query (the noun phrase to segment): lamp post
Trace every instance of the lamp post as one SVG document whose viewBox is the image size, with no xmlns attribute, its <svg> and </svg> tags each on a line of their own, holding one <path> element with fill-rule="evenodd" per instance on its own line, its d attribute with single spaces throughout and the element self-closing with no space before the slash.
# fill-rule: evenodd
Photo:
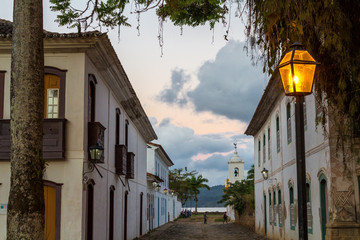
<svg viewBox="0 0 360 240">
<path fill-rule="evenodd" d="M 307 219 L 306 186 L 306 175 L 305 152 L 304 127 L 304 115 L 303 108 L 304 96 L 311 94 L 316 65 L 318 64 L 310 54 L 309 52 L 303 49 L 301 43 L 296 42 L 291 46 L 292 50 L 287 53 L 278 66 L 286 96 L 296 96 L 295 111 L 296 139 L 296 159 L 297 179 L 298 201 L 299 234 L 299 240 L 308 240 Z"/>
</svg>

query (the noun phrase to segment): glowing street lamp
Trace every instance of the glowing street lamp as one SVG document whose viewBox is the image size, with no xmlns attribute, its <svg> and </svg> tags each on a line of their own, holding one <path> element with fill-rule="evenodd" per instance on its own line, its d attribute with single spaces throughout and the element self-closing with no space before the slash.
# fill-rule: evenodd
<svg viewBox="0 0 360 240">
<path fill-rule="evenodd" d="M 291 47 L 293 49 L 287 53 L 281 61 L 278 67 L 279 69 L 286 96 L 287 95 L 293 96 L 302 95 L 304 96 L 312 93 L 313 82 L 317 63 L 307 50 L 302 49 L 302 45 L 296 41 Z"/>
<path fill-rule="evenodd" d="M 296 96 L 295 111 L 296 137 L 296 159 L 297 179 L 298 201 L 299 234 L 299 240 L 308 240 L 307 214 L 306 191 L 306 172 L 304 126 L 304 115 L 303 108 L 304 96 L 311 94 L 312 90 L 316 66 L 318 64 L 310 54 L 309 52 L 303 49 L 301 43 L 296 42 L 291 46 L 292 50 L 287 53 L 278 66 L 286 96 Z"/>
</svg>

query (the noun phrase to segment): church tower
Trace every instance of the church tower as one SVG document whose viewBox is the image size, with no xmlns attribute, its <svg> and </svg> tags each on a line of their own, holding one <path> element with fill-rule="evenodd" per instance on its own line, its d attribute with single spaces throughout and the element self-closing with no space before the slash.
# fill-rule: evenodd
<svg viewBox="0 0 360 240">
<path fill-rule="evenodd" d="M 241 182 L 240 181 L 244 180 L 244 161 L 238 156 L 237 149 L 237 145 L 238 144 L 234 143 L 234 148 L 235 148 L 233 156 L 228 160 L 228 167 L 229 173 L 225 188 L 226 190 L 229 186 L 229 183 L 234 183 L 237 181 Z M 231 220 L 235 220 L 235 212 L 233 206 L 227 206 L 227 214 Z"/>
<path fill-rule="evenodd" d="M 244 161 L 238 156 L 237 149 L 237 145 L 238 144 L 234 143 L 234 148 L 235 148 L 233 156 L 229 159 L 228 164 L 229 175 L 228 173 L 229 181 L 229 183 L 235 183 L 235 181 L 240 181 L 244 180 Z"/>
</svg>

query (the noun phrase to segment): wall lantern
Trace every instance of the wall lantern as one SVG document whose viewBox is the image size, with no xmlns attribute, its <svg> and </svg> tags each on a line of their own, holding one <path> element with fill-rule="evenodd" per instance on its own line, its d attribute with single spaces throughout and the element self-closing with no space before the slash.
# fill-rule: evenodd
<svg viewBox="0 0 360 240">
<path fill-rule="evenodd" d="M 312 93 L 313 82 L 316 66 L 319 63 L 315 61 L 308 51 L 302 48 L 302 44 L 296 42 L 291 46 L 292 50 L 287 53 L 281 61 L 278 67 L 279 69 L 283 85 L 285 91 L 285 95 L 291 96 L 298 95 L 307 95 Z"/>
<path fill-rule="evenodd" d="M 161 188 L 161 186 L 162 185 L 158 184 L 157 185 L 155 188 L 155 190 L 159 192 Z"/>
<path fill-rule="evenodd" d="M 100 160 L 102 156 L 104 149 L 103 147 L 98 144 L 94 145 L 89 147 L 90 160 L 93 162 L 100 162 Z"/>
<path fill-rule="evenodd" d="M 261 172 L 264 180 L 267 180 L 268 178 L 268 170 L 264 168 Z"/>
<path fill-rule="evenodd" d="M 153 180 L 152 185 L 155 189 L 157 187 L 157 183 L 158 182 L 154 181 Z"/>
<path fill-rule="evenodd" d="M 168 193 L 168 189 L 166 187 L 163 191 L 164 194 L 166 195 Z"/>
</svg>

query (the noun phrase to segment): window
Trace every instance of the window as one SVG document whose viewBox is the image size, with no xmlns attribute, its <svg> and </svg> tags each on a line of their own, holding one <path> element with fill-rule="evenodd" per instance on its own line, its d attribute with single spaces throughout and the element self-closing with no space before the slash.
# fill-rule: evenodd
<svg viewBox="0 0 360 240">
<path fill-rule="evenodd" d="M 125 146 L 128 147 L 128 130 L 129 122 L 127 119 L 125 122 Z"/>
<path fill-rule="evenodd" d="M 270 161 L 271 151 L 271 146 L 270 131 L 270 127 L 268 127 L 268 158 Z"/>
<path fill-rule="evenodd" d="M 275 227 L 276 225 L 276 193 L 274 190 L 273 195 L 273 223 Z"/>
<path fill-rule="evenodd" d="M 269 222 L 271 226 L 272 224 L 272 213 L 271 198 L 271 193 L 269 190 Z"/>
<path fill-rule="evenodd" d="M 110 188 L 110 196 L 109 213 L 109 240 L 113 240 L 114 238 L 114 194 L 115 188 L 116 187 L 112 186 Z"/>
<path fill-rule="evenodd" d="M 235 168 L 234 169 L 234 176 L 237 177 L 238 177 L 239 173 L 239 169 L 237 167 Z"/>
<path fill-rule="evenodd" d="M 280 150 L 280 128 L 279 123 L 280 125 L 279 120 L 279 116 L 277 116 L 276 119 L 276 133 L 277 147 L 277 151 L 279 154 Z"/>
<path fill-rule="evenodd" d="M 142 234 L 142 230 L 143 218 L 143 192 L 141 192 L 140 195 L 140 227 L 139 231 L 141 237 Z"/>
<path fill-rule="evenodd" d="M 307 178 L 306 189 L 306 195 L 307 211 L 307 217 L 308 233 L 311 233 L 311 235 L 313 231 L 311 230 L 313 229 L 312 226 L 313 222 L 312 220 L 312 216 L 311 199 L 310 187 L 310 183 Z"/>
<path fill-rule="evenodd" d="M 260 161 L 261 155 L 261 143 L 259 139 L 258 144 L 258 167 L 260 167 L 260 165 L 261 159 Z"/>
<path fill-rule="evenodd" d="M 128 196 L 129 192 L 127 191 L 125 191 L 124 200 L 124 232 L 123 230 L 124 235 L 124 239 L 127 239 L 127 224 L 128 216 L 127 218 L 128 210 Z"/>
<path fill-rule="evenodd" d="M 44 118 L 65 118 L 65 87 L 66 71 L 62 70 L 52 67 L 45 67 L 44 70 Z M 0 73 L 0 81 L 1 79 L 1 71 Z M 0 82 L 0 88 L 1 86 L 1 80 Z M 0 108 L 1 111 L 1 105 Z M 1 92 L 1 87 L 0 90 Z"/>
<path fill-rule="evenodd" d="M 3 119 L 4 101 L 4 91 L 5 75 L 5 71 L 0 71 L 0 119 Z"/>
<path fill-rule="evenodd" d="M 287 117 L 287 138 L 288 144 L 291 143 L 292 139 L 291 132 L 291 107 L 290 102 L 288 102 L 286 107 Z"/>
<path fill-rule="evenodd" d="M 115 139 L 115 144 L 118 145 L 120 144 L 120 136 L 119 138 L 120 134 L 120 115 L 121 113 L 119 108 L 116 108 L 116 123 L 115 136 L 116 134 Z"/>
<path fill-rule="evenodd" d="M 295 216 L 295 211 L 294 196 L 294 192 L 293 187 L 294 186 L 290 185 L 289 190 L 289 197 L 290 201 L 289 199 L 290 205 L 290 224 L 291 230 L 295 230 L 295 225 L 296 221 Z"/>
<path fill-rule="evenodd" d="M 266 137 L 264 133 L 263 138 L 263 161 L 265 164 L 266 158 Z"/>
<path fill-rule="evenodd" d="M 95 102 L 96 96 L 96 89 L 95 85 L 97 82 L 95 77 L 93 74 L 89 74 L 89 84 L 88 109 L 89 120 L 90 122 L 94 122 L 95 120 L 95 106 L 96 100 Z"/>
<path fill-rule="evenodd" d="M 279 227 L 282 227 L 282 208 L 281 193 L 281 189 L 279 189 L 278 192 L 278 215 L 279 223 Z"/>
<path fill-rule="evenodd" d="M 92 180 L 90 180 L 87 186 L 87 213 L 86 236 L 86 240 L 93 240 L 93 236 L 94 214 L 94 188 L 95 182 Z"/>
<path fill-rule="evenodd" d="M 303 106 L 304 120 L 304 129 L 306 132 L 307 128 L 307 117 L 306 106 L 306 102 L 304 98 Z"/>
</svg>

